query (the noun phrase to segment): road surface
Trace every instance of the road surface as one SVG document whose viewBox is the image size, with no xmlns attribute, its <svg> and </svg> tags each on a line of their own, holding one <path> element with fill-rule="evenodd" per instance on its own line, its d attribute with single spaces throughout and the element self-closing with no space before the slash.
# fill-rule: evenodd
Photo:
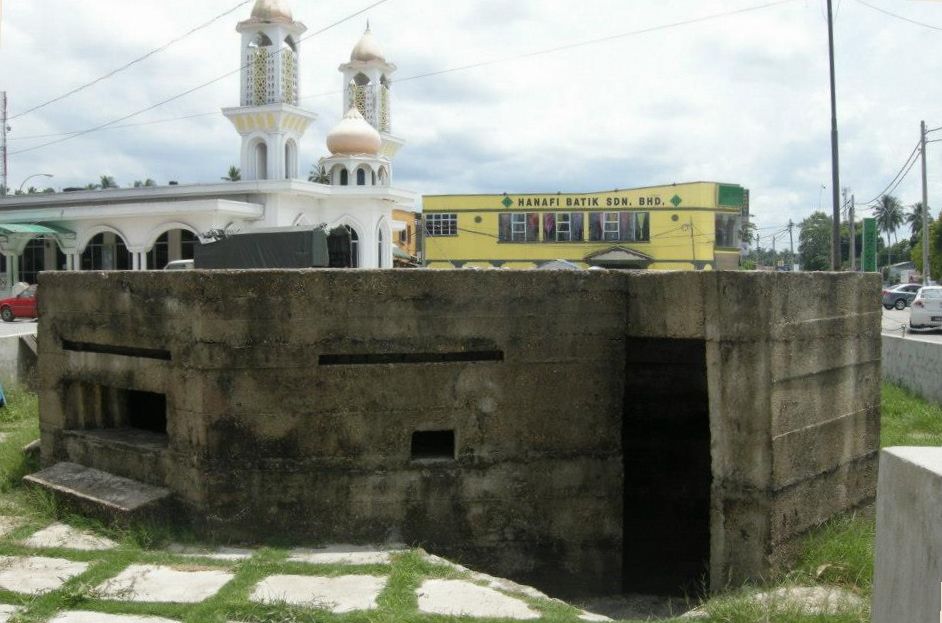
<svg viewBox="0 0 942 623">
<path fill-rule="evenodd" d="M 883 316 L 883 332 L 889 334 L 898 335 L 902 335 L 903 331 L 902 328 L 906 327 L 906 332 L 907 336 L 935 342 L 942 343 L 942 330 L 936 330 L 928 332 L 909 332 L 908 327 L 910 315 L 910 308 L 900 311 L 895 309 L 887 310 L 884 309 Z"/>
</svg>

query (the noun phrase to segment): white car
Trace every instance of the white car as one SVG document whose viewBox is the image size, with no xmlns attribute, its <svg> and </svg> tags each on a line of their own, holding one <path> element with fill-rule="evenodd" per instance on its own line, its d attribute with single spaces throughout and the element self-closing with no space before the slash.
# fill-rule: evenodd
<svg viewBox="0 0 942 623">
<path fill-rule="evenodd" d="M 935 328 L 942 329 L 942 286 L 928 286 L 921 289 L 912 303 L 910 319 L 910 329 L 931 329 Z"/>
</svg>

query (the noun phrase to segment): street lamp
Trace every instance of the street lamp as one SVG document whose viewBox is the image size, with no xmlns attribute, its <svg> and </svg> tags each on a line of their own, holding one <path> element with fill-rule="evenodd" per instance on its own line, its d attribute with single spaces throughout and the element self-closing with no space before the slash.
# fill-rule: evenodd
<svg viewBox="0 0 942 623">
<path fill-rule="evenodd" d="M 29 176 L 22 182 L 18 189 L 18 193 L 22 193 L 23 188 L 27 182 L 31 179 L 35 177 L 44 177 L 51 178 L 55 176 L 52 174 L 42 173 L 38 173 Z"/>
</svg>

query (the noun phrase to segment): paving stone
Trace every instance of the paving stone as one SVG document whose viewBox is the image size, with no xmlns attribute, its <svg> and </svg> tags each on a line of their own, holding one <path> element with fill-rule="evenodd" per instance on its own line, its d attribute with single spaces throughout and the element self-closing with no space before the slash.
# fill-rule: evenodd
<svg viewBox="0 0 942 623">
<path fill-rule="evenodd" d="M 0 538 L 4 537 L 20 526 L 23 522 L 19 519 L 14 517 L 0 516 Z"/>
<path fill-rule="evenodd" d="M 131 565 L 117 576 L 105 582 L 96 588 L 96 593 L 103 598 L 124 601 L 159 602 L 193 603 L 200 602 L 214 595 L 228 582 L 233 578 L 234 574 L 224 570 L 179 568 L 168 566 L 146 565 Z"/>
<path fill-rule="evenodd" d="M 462 616 L 500 618 L 508 618 L 522 620 L 536 619 L 542 616 L 521 600 L 507 596 L 491 588 L 481 586 L 460 580 L 426 580 L 417 591 L 419 610 L 426 613 L 450 616 Z"/>
<path fill-rule="evenodd" d="M 377 604 L 376 600 L 388 581 L 388 577 L 381 577 L 365 575 L 353 575 L 333 577 L 285 575 L 274 575 L 257 583 L 250 600 L 261 603 L 284 603 L 321 609 L 326 609 L 338 614 L 359 610 L 370 610 L 376 608 Z"/>
<path fill-rule="evenodd" d="M 245 560 L 252 557 L 255 553 L 253 550 L 240 548 L 221 547 L 213 549 L 194 546 L 189 546 L 178 544 L 171 544 L 166 550 L 171 553 L 191 557 L 200 557 L 226 561 L 236 561 Z"/>
<path fill-rule="evenodd" d="M 91 533 L 79 530 L 65 524 L 56 523 L 31 535 L 24 543 L 27 547 L 40 548 L 62 548 L 89 551 L 107 550 L 116 548 L 118 544 L 107 538 L 98 536 Z"/>
<path fill-rule="evenodd" d="M 0 588 L 19 593 L 34 594 L 39 594 L 58 589 L 68 580 L 86 571 L 88 563 L 71 561 L 62 559 L 39 557 L 0 557 Z"/>
<path fill-rule="evenodd" d="M 0 623 L 6 623 L 21 609 L 14 606 L 6 605 L 0 605 Z"/>
<path fill-rule="evenodd" d="M 55 618 L 50 621 L 50 623 L 180 623 L 177 621 L 160 617 L 148 616 L 126 615 L 119 615 L 105 614 L 96 612 L 78 611 L 70 611 L 61 613 Z"/>
<path fill-rule="evenodd" d="M 385 549 L 368 546 L 342 545 L 334 545 L 323 548 L 315 549 L 294 549 L 288 559 L 292 562 L 299 562 L 311 564 L 343 564 L 354 565 L 391 564 L 391 554 L 404 552 L 406 549 Z"/>
</svg>

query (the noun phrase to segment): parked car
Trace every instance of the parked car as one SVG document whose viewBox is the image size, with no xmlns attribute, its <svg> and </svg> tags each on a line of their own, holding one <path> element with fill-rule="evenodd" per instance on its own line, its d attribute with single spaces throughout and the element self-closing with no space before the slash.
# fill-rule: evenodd
<svg viewBox="0 0 942 623">
<path fill-rule="evenodd" d="M 898 310 L 902 310 L 912 303 L 918 292 L 923 286 L 920 284 L 901 284 L 888 289 L 884 289 L 882 293 L 882 304 L 887 309 L 895 308 Z"/>
<path fill-rule="evenodd" d="M 5 322 L 11 322 L 18 318 L 35 318 L 38 316 L 37 311 L 36 299 L 37 285 L 31 285 L 16 296 L 0 300 L 0 318 Z"/>
<path fill-rule="evenodd" d="M 190 270 L 194 269 L 194 260 L 190 259 L 186 260 L 175 260 L 168 263 L 164 268 L 164 270 Z"/>
<path fill-rule="evenodd" d="M 922 288 L 913 302 L 910 318 L 910 328 L 915 329 L 919 329 L 942 328 L 942 287 L 933 287 L 931 286 Z"/>
</svg>

